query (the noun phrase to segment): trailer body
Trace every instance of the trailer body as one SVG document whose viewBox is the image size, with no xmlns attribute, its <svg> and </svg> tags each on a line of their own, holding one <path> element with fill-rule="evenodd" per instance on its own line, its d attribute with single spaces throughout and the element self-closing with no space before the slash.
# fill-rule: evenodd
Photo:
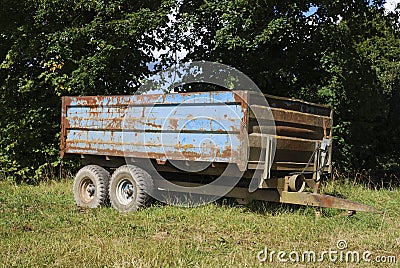
<svg viewBox="0 0 400 268">
<path fill-rule="evenodd" d="M 245 90 L 223 91 L 117 96 L 96 96 L 62 97 L 61 134 L 61 157 L 80 157 L 86 165 L 96 165 L 113 169 L 130 162 L 139 164 L 144 159 L 151 159 L 156 169 L 161 172 L 213 176 L 221 175 L 228 165 L 235 165 L 243 178 L 241 185 L 249 186 L 248 178 L 259 172 L 256 192 L 246 192 L 242 186 L 232 190 L 226 195 L 244 199 L 253 199 L 349 209 L 369 211 L 373 208 L 361 205 L 345 206 L 337 205 L 318 193 L 319 179 L 322 172 L 331 172 L 331 144 L 329 144 L 333 122 L 333 113 L 330 107 L 298 100 L 267 95 Z M 189 165 L 196 163 L 209 163 L 199 170 L 193 173 L 170 164 L 174 162 Z M 302 193 L 304 184 L 314 188 L 313 196 L 308 193 Z M 321 147 L 324 147 L 323 164 L 319 163 Z M 198 184 L 187 181 L 180 181 L 176 183 Z M 301 185 L 298 189 L 290 183 L 298 184 L 299 180 Z"/>
<path fill-rule="evenodd" d="M 106 96 L 62 97 L 62 112 L 61 154 L 75 155 L 144 158 L 153 158 L 160 162 L 168 160 L 203 161 L 211 161 L 219 163 L 236 163 L 240 170 L 255 169 L 261 148 L 262 128 L 275 127 L 276 157 L 271 170 L 292 171 L 301 170 L 306 164 L 316 147 L 324 137 L 324 131 L 330 133 L 332 125 L 332 112 L 331 108 L 298 100 L 267 96 L 269 107 L 258 105 L 259 94 L 249 91 L 226 91 L 221 92 L 207 92 L 120 96 Z M 259 118 L 259 125 L 254 115 L 256 110 L 271 111 L 274 118 Z M 211 144 L 204 144 L 207 140 Z"/>
</svg>

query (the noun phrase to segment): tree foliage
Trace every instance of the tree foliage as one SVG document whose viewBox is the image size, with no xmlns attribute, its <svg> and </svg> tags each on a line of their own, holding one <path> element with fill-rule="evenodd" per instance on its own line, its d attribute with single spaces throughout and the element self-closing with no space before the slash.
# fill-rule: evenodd
<svg viewBox="0 0 400 268">
<path fill-rule="evenodd" d="M 389 168 L 400 164 L 400 140 L 396 134 L 400 129 L 400 55 L 399 12 L 387 13 L 383 7 L 384 1 L 340 0 L 297 1 L 245 0 L 181 0 L 135 1 L 121 0 L 99 1 L 75 0 L 30 0 L 20 1 L 0 0 L 0 172 L 31 182 L 40 178 L 47 169 L 58 165 L 60 95 L 96 95 L 133 93 L 149 73 L 173 64 L 178 60 L 176 52 L 180 50 L 188 51 L 183 61 L 196 60 L 216 61 L 235 67 L 250 77 L 265 93 L 299 98 L 332 105 L 335 110 L 335 162 L 341 169 L 362 169 Z M 155 51 L 167 51 L 155 59 Z M 155 70 L 149 70 L 148 63 L 155 63 Z"/>
<path fill-rule="evenodd" d="M 155 60 L 151 52 L 163 46 L 162 41 L 154 38 L 160 24 L 165 24 L 170 9 L 168 1 L 135 1 L 121 0 L 109 1 L 59 0 L 43 1 L 39 0 L 17 1 L 1 0 L 0 51 L 0 77 L 1 81 L 0 106 L 1 119 L 0 124 L 0 160 L 2 172 L 27 181 L 34 181 L 42 177 L 44 172 L 59 164 L 60 95 L 96 95 L 129 93 L 134 90 L 135 84 L 149 72 L 146 64 Z"/>
<path fill-rule="evenodd" d="M 399 156 L 400 146 L 399 139 L 392 134 L 399 131 L 399 89 L 400 43 L 399 13 L 387 13 L 383 7 L 384 1 L 324 1 L 202 1 L 193 0 L 184 2 L 180 7 L 180 23 L 193 31 L 185 40 L 189 59 L 217 61 L 234 66 L 250 76 L 265 93 L 300 98 L 307 100 L 331 105 L 335 111 L 335 149 L 334 160 L 341 169 L 372 169 L 399 166 L 400 160 Z"/>
</svg>

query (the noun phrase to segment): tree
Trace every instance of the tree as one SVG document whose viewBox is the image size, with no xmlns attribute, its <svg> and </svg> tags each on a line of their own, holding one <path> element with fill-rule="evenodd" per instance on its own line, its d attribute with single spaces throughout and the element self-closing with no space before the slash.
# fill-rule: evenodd
<svg viewBox="0 0 400 268">
<path fill-rule="evenodd" d="M 393 130 L 390 120 L 394 120 L 398 105 L 396 101 L 388 101 L 396 98 L 399 77 L 398 68 L 400 54 L 398 13 L 386 14 L 382 1 L 318 1 L 211 1 L 189 0 L 181 3 L 177 29 L 190 30 L 191 34 L 184 40 L 189 55 L 183 60 L 199 60 L 203 59 L 225 63 L 239 69 L 251 77 L 265 93 L 302 98 L 306 100 L 332 105 L 335 110 L 335 145 L 334 160 L 343 169 L 368 169 L 385 167 L 399 163 L 399 146 L 395 147 L 386 144 L 388 140 L 393 141 Z"/>
<path fill-rule="evenodd" d="M 1 40 L 0 69 L 0 109 L 2 117 L 0 123 L 0 172 L 31 182 L 41 179 L 46 171 L 59 164 L 58 151 L 60 123 L 60 95 L 96 95 L 129 93 L 134 91 L 138 81 L 149 73 L 146 63 L 155 61 L 152 51 L 164 46 L 155 34 L 168 20 L 167 16 L 170 12 L 170 1 L 131 1 L 125 0 L 101 1 L 67 1 L 54 0 L 48 1 L 32 0 L 17 2 L 2 0 L 0 35 Z"/>
</svg>

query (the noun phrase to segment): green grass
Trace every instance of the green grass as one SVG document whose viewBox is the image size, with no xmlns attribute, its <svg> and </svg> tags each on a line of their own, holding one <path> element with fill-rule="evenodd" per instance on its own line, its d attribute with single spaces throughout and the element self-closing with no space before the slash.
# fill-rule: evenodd
<svg viewBox="0 0 400 268">
<path fill-rule="evenodd" d="M 351 217 L 339 216 L 340 210 L 324 209 L 321 217 L 316 219 L 312 208 L 290 205 L 279 205 L 256 202 L 249 206 L 231 205 L 217 203 L 195 208 L 186 208 L 158 205 L 154 205 L 135 213 L 121 214 L 109 207 L 90 210 L 80 210 L 74 203 L 71 191 L 72 181 L 42 183 L 38 186 L 16 185 L 10 182 L 0 182 L 0 265 L 23 267 L 61 266 L 66 267 L 265 267 L 274 267 L 285 264 L 276 262 L 272 264 L 268 261 L 261 263 L 257 260 L 257 253 L 266 247 L 270 250 L 298 251 L 311 250 L 318 252 L 331 249 L 335 251 L 338 239 L 347 240 L 348 250 L 371 251 L 374 255 L 395 255 L 400 264 L 400 198 L 399 189 L 385 190 L 372 190 L 359 185 L 332 182 L 324 186 L 324 192 L 372 205 L 385 212 L 384 215 L 358 213 Z M 324 266 L 345 266 L 345 263 L 325 261 Z M 366 266 L 371 264 L 361 262 L 361 266 Z M 380 267 L 391 266 L 386 264 Z"/>
</svg>

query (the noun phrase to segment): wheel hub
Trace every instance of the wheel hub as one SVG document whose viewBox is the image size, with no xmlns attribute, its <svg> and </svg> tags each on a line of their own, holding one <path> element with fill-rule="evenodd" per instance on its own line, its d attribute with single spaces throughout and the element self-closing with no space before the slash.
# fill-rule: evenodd
<svg viewBox="0 0 400 268">
<path fill-rule="evenodd" d="M 83 202 L 88 203 L 92 200 L 93 200 L 95 196 L 96 190 L 95 186 L 92 180 L 88 177 L 87 177 L 83 179 L 80 185 L 80 195 Z"/>
<path fill-rule="evenodd" d="M 134 184 L 129 180 L 130 179 L 124 178 L 117 184 L 116 191 L 116 195 L 119 202 L 124 205 L 127 205 L 134 200 L 135 196 L 135 188 Z"/>
<path fill-rule="evenodd" d="M 87 190 L 86 190 L 89 194 L 90 198 L 91 197 L 94 195 L 95 191 L 95 186 L 92 184 L 90 184 L 87 188 Z"/>
</svg>

